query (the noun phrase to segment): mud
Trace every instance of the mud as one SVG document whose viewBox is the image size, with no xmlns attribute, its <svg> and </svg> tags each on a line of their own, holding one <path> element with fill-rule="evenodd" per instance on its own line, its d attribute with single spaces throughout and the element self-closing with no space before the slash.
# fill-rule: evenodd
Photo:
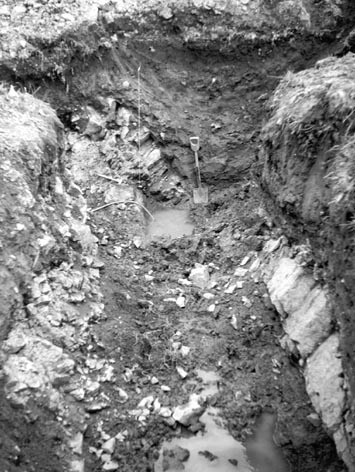
<svg viewBox="0 0 355 472">
<path fill-rule="evenodd" d="M 206 399 L 208 411 L 219 411 L 221 426 L 233 445 L 235 440 L 247 444 L 264 411 L 271 411 L 275 422 L 269 430 L 265 448 L 273 456 L 273 470 L 342 472 L 343 466 L 337 457 L 334 445 L 320 425 L 314 425 L 306 418 L 312 411 L 298 362 L 280 347 L 282 328 L 262 282 L 247 272 L 242 276 L 235 275 L 235 269 L 249 268 L 266 241 L 281 234 L 263 205 L 264 197 L 254 179 L 255 161 L 265 103 L 287 69 L 301 70 L 338 47 L 336 43 L 324 44 L 324 36 L 295 34 L 276 41 L 236 43 L 222 51 L 218 40 L 207 51 L 200 40 L 183 42 L 170 24 L 166 40 L 145 31 L 130 36 L 121 35 L 112 47 L 102 47 L 97 55 L 95 45 L 101 35 L 114 34 L 118 24 L 104 20 L 92 31 L 80 30 L 81 40 L 66 51 L 49 46 L 40 74 L 34 56 L 28 56 L 14 74 L 10 63 L 0 69 L 3 76 L 52 104 L 65 126 L 66 142 L 65 164 L 75 183 L 89 207 L 86 220 L 98 242 L 97 278 L 104 303 L 104 316 L 90 319 L 79 343 L 68 343 L 63 337 L 54 340 L 71 353 L 78 367 L 69 383 L 58 387 L 81 418 L 82 454 L 76 454 L 87 472 L 100 472 L 110 465 L 123 472 L 153 471 L 164 442 L 195 434 L 203 441 L 204 418 L 186 428 L 150 408 L 139 407 L 141 400 L 151 397 L 169 411 L 186 402 L 192 393 L 202 394 L 205 388 L 201 371 L 212 372 L 219 384 Z M 68 423 L 56 430 L 57 416 L 40 405 L 33 406 L 27 427 L 20 424 L 21 416 L 4 401 L 0 409 L 5 424 L 11 424 L 12 432 L 1 428 L 2 468 L 11 472 L 70 470 L 66 460 Z M 210 192 L 209 205 L 195 207 L 190 199 L 195 182 L 193 155 L 189 147 L 189 136 L 201 136 L 202 177 Z M 203 290 L 190 283 L 189 276 L 196 263 L 207 265 L 210 282 Z M 151 222 L 141 205 L 175 216 L 156 230 L 160 219 Z M 48 263 L 43 257 L 37 272 L 60 266 L 65 247 Z M 82 270 L 79 242 L 71 241 L 75 269 Z M 103 451 L 105 441 L 115 437 L 115 446 L 108 460 Z M 53 58 L 63 62 L 63 70 L 48 76 Z M 99 366 L 109 364 L 114 377 L 101 375 Z M 89 386 L 82 399 L 79 394 L 83 378 Z M 87 56 L 82 55 L 83 42 L 88 44 Z M 86 305 L 73 301 L 84 314 Z M 183 368 L 187 375 L 184 379 L 177 368 Z M 33 437 L 44 446 L 40 451 Z M 132 199 L 140 205 L 124 204 Z"/>
</svg>

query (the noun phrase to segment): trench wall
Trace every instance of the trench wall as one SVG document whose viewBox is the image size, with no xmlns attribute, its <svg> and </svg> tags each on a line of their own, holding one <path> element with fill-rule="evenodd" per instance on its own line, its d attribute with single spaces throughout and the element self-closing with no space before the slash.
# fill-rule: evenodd
<svg viewBox="0 0 355 472">
<path fill-rule="evenodd" d="M 319 62 L 314 68 L 295 74 L 287 74 L 278 87 L 269 103 L 269 116 L 262 132 L 262 148 L 260 156 L 262 165 L 262 184 L 272 203 L 273 208 L 291 241 L 304 241 L 308 238 L 316 263 L 313 269 L 319 284 L 303 274 L 302 270 L 290 260 L 281 260 L 279 266 L 268 282 L 272 300 L 284 320 L 285 332 L 290 334 L 291 343 L 285 341 L 289 348 L 296 349 L 305 365 L 304 372 L 308 391 L 313 404 L 329 433 L 333 436 L 339 453 L 350 470 L 354 470 L 355 444 L 354 438 L 355 384 L 355 321 L 353 309 L 355 300 L 354 279 L 355 268 L 354 247 L 354 196 L 355 168 L 353 159 L 355 148 L 355 90 L 354 86 L 355 56 L 349 53 L 341 58 L 329 58 Z M 312 333 L 312 344 L 304 344 L 311 339 L 305 335 L 309 329 Z M 324 292 L 323 285 L 328 287 Z"/>
</svg>

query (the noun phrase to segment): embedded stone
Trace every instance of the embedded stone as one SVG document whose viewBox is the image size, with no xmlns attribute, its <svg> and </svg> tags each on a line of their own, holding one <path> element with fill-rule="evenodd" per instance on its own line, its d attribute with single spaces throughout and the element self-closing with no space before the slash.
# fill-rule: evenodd
<svg viewBox="0 0 355 472">
<path fill-rule="evenodd" d="M 343 372 L 340 352 L 339 351 L 339 336 L 335 333 L 322 343 L 318 348 L 307 360 L 305 372 L 306 388 L 307 392 L 316 411 L 329 431 L 333 433 L 337 430 L 342 422 L 342 418 L 345 402 L 345 393 L 343 387 Z"/>
<path fill-rule="evenodd" d="M 316 283 L 312 277 L 305 274 L 303 269 L 295 260 L 285 257 L 280 260 L 272 277 L 267 284 L 268 289 L 270 294 L 270 298 L 273 304 L 281 316 L 285 317 L 300 309 L 305 300 Z"/>
<path fill-rule="evenodd" d="M 330 333 L 331 327 L 331 308 L 324 290 L 319 287 L 316 287 L 311 290 L 301 306 L 300 309 L 294 312 L 285 320 L 284 327 L 285 332 L 289 335 L 290 339 L 297 343 L 297 348 L 303 358 L 308 357 L 316 348 L 320 344 L 327 338 Z"/>
</svg>

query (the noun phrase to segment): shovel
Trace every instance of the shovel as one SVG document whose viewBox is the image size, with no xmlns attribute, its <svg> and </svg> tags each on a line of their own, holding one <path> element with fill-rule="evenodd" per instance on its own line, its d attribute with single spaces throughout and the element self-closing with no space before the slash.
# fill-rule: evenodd
<svg viewBox="0 0 355 472">
<path fill-rule="evenodd" d="M 201 178 L 199 162 L 198 153 L 199 147 L 199 137 L 190 137 L 190 145 L 193 152 L 194 150 L 195 159 L 195 163 L 197 179 L 197 188 L 193 188 L 193 199 L 195 204 L 208 204 L 208 187 L 202 187 L 201 182 Z"/>
</svg>

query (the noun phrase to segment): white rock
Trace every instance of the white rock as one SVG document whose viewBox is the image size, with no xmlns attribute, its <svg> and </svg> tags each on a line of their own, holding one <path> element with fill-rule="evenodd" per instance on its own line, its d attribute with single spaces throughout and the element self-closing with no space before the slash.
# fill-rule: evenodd
<svg viewBox="0 0 355 472">
<path fill-rule="evenodd" d="M 153 376 L 150 381 L 152 385 L 155 385 L 159 383 L 159 379 L 157 377 Z"/>
<path fill-rule="evenodd" d="M 165 418 L 171 417 L 172 415 L 172 411 L 167 407 L 162 407 L 159 412 L 159 415 Z"/>
<path fill-rule="evenodd" d="M 102 466 L 103 471 L 108 471 L 106 472 L 114 471 L 118 470 L 119 466 L 120 465 L 116 462 L 111 460 L 112 461 L 106 462 L 104 463 L 103 468 Z"/>
<path fill-rule="evenodd" d="M 176 352 L 180 349 L 181 345 L 181 342 L 179 341 L 175 341 L 173 342 L 172 342 L 171 346 L 174 352 Z"/>
<path fill-rule="evenodd" d="M 263 249 L 265 252 L 270 254 L 278 249 L 281 243 L 282 237 L 278 238 L 280 239 L 275 240 L 271 239 L 266 242 Z"/>
<path fill-rule="evenodd" d="M 129 398 L 127 393 L 121 388 L 118 388 L 119 397 L 120 397 L 122 403 L 126 402 L 128 399 Z"/>
<path fill-rule="evenodd" d="M 242 296 L 242 302 L 247 308 L 251 308 L 252 304 L 251 300 L 247 297 L 246 296 Z"/>
<path fill-rule="evenodd" d="M 102 445 L 102 450 L 107 453 L 112 455 L 115 449 L 116 440 L 115 437 L 113 437 L 109 439 Z"/>
<path fill-rule="evenodd" d="M 26 14 L 27 10 L 27 8 L 23 5 L 17 5 L 12 8 L 12 14 L 16 16 L 17 15 L 22 15 Z"/>
<path fill-rule="evenodd" d="M 184 357 L 188 356 L 190 352 L 190 347 L 186 346 L 182 345 L 184 346 L 181 346 L 180 351 L 181 355 Z"/>
<path fill-rule="evenodd" d="M 120 126 L 124 126 L 129 127 L 130 122 L 132 114 L 131 113 L 128 109 L 123 107 L 119 107 L 118 112 L 117 110 L 116 123 Z"/>
<path fill-rule="evenodd" d="M 92 381 L 88 380 L 85 388 L 87 392 L 93 394 L 97 393 L 100 389 L 100 383 L 96 381 Z"/>
<path fill-rule="evenodd" d="M 184 379 L 188 376 L 188 373 L 180 366 L 176 366 L 176 369 L 181 378 Z"/>
<path fill-rule="evenodd" d="M 150 409 L 152 406 L 154 401 L 154 397 L 152 396 L 147 396 L 140 401 L 138 405 L 138 408 L 145 408 Z"/>
<path fill-rule="evenodd" d="M 27 342 L 25 333 L 20 331 L 20 329 L 14 329 L 9 333 L 8 337 L 4 343 L 3 342 L 3 347 L 5 351 L 9 354 L 13 354 L 17 353 L 26 346 Z"/>
<path fill-rule="evenodd" d="M 176 303 L 176 299 L 171 297 L 167 298 L 164 298 L 163 301 L 166 302 L 172 302 Z"/>
<path fill-rule="evenodd" d="M 204 298 L 208 300 L 212 299 L 216 296 L 214 294 L 210 293 L 206 292 L 208 293 L 204 293 L 203 295 L 203 299 Z"/>
<path fill-rule="evenodd" d="M 191 282 L 187 279 L 180 278 L 179 280 L 178 278 L 178 283 L 182 285 L 189 286 L 193 285 L 192 284 L 192 282 Z"/>
<path fill-rule="evenodd" d="M 142 237 L 138 236 L 134 236 L 133 241 L 133 243 L 136 248 L 140 248 L 142 246 L 143 242 Z"/>
<path fill-rule="evenodd" d="M 149 415 L 149 411 L 148 414 L 142 414 L 139 416 L 138 416 L 137 420 L 142 423 L 145 423 L 146 420 Z"/>
<path fill-rule="evenodd" d="M 343 374 L 342 363 L 339 348 L 339 335 L 335 333 L 322 343 L 314 353 L 307 360 L 305 372 L 306 388 L 307 392 L 316 411 L 329 431 L 333 433 L 338 429 L 342 421 L 342 417 L 345 401 L 345 394 L 343 388 Z"/>
<path fill-rule="evenodd" d="M 229 294 L 233 294 L 235 290 L 237 287 L 237 283 L 236 283 L 229 285 L 229 287 L 223 291 L 225 292 L 223 293 Z"/>
<path fill-rule="evenodd" d="M 188 426 L 202 415 L 205 410 L 205 407 L 201 406 L 199 402 L 199 395 L 195 394 L 191 394 L 189 402 L 185 405 L 176 407 L 173 413 L 173 419 L 184 426 Z"/>
<path fill-rule="evenodd" d="M 154 401 L 153 406 L 153 411 L 154 413 L 158 413 L 160 411 L 161 407 L 161 406 L 160 402 L 158 398 L 157 397 Z"/>
<path fill-rule="evenodd" d="M 126 439 L 127 433 L 126 431 L 122 432 L 117 433 L 115 437 L 117 441 L 122 442 Z"/>
<path fill-rule="evenodd" d="M 235 270 L 234 275 L 237 277 L 244 277 L 247 273 L 248 271 L 249 270 L 241 267 L 239 267 Z"/>
<path fill-rule="evenodd" d="M 241 260 L 240 266 L 244 266 L 249 262 L 250 258 L 249 256 L 245 256 L 242 261 Z"/>
<path fill-rule="evenodd" d="M 11 10 L 9 5 L 4 5 L 0 7 L 0 16 L 10 16 L 11 14 Z"/>
<path fill-rule="evenodd" d="M 180 295 L 176 300 L 176 305 L 181 308 L 184 308 L 186 304 L 186 300 L 184 296 Z"/>
<path fill-rule="evenodd" d="M 307 419 L 313 426 L 318 427 L 320 426 L 321 422 L 321 420 L 318 414 L 316 413 L 312 413 L 306 416 Z"/>
<path fill-rule="evenodd" d="M 101 451 L 101 453 L 100 457 L 102 462 L 106 462 L 105 463 L 110 461 L 111 459 L 111 455 L 107 453 L 103 453 L 102 449 Z"/>
<path fill-rule="evenodd" d="M 85 392 L 84 388 L 78 388 L 74 390 L 69 393 L 78 401 L 83 401 L 85 397 Z"/>
<path fill-rule="evenodd" d="M 194 285 L 202 289 L 206 288 L 208 286 L 209 280 L 209 273 L 208 266 L 197 263 L 196 263 L 194 268 L 191 271 L 189 277 L 193 284 Z"/>
<path fill-rule="evenodd" d="M 170 392 L 171 390 L 171 388 L 170 387 L 166 385 L 162 385 L 161 388 L 162 391 L 165 392 Z"/>
<path fill-rule="evenodd" d="M 55 241 L 53 237 L 46 234 L 42 236 L 42 238 L 37 239 L 37 241 L 38 245 L 42 248 L 47 247 L 45 246 L 51 247 L 55 245 Z"/>
<path fill-rule="evenodd" d="M 254 260 L 249 269 L 250 272 L 254 272 L 255 271 L 259 268 L 261 264 L 261 260 L 258 258 Z"/>
<path fill-rule="evenodd" d="M 208 312 L 213 313 L 215 310 L 216 306 L 215 304 L 211 304 L 207 309 Z"/>
<path fill-rule="evenodd" d="M 236 330 L 238 329 L 237 324 L 237 318 L 235 314 L 233 314 L 231 320 L 230 324 L 231 324 L 234 329 Z"/>
<path fill-rule="evenodd" d="M 74 15 L 73 15 L 69 13 L 64 13 L 60 16 L 64 19 L 70 22 L 76 21 L 75 20 L 75 19 Z"/>
<path fill-rule="evenodd" d="M 324 290 L 319 287 L 311 289 L 300 309 L 288 316 L 284 324 L 284 329 L 291 339 L 297 343 L 298 350 L 302 357 L 306 357 L 312 353 L 318 345 L 326 339 L 330 333 L 331 327 L 331 309 Z"/>
<path fill-rule="evenodd" d="M 173 13 L 170 7 L 166 6 L 165 6 L 158 12 L 159 16 L 166 20 L 168 20 L 172 18 L 173 17 Z"/>
<path fill-rule="evenodd" d="M 285 257 L 279 261 L 272 277 L 267 284 L 268 289 L 270 294 L 270 298 L 280 315 L 284 316 L 289 315 L 300 309 L 305 300 L 316 283 L 311 276 L 305 275 L 303 268 L 300 266 L 292 259 Z"/>
<path fill-rule="evenodd" d="M 144 157 L 144 163 L 149 171 L 150 170 L 162 159 L 161 152 L 158 148 L 154 149 L 148 154 L 149 155 Z"/>
<path fill-rule="evenodd" d="M 85 464 L 84 460 L 73 460 L 71 461 L 70 462 L 70 472 L 84 472 L 85 468 Z"/>
</svg>

